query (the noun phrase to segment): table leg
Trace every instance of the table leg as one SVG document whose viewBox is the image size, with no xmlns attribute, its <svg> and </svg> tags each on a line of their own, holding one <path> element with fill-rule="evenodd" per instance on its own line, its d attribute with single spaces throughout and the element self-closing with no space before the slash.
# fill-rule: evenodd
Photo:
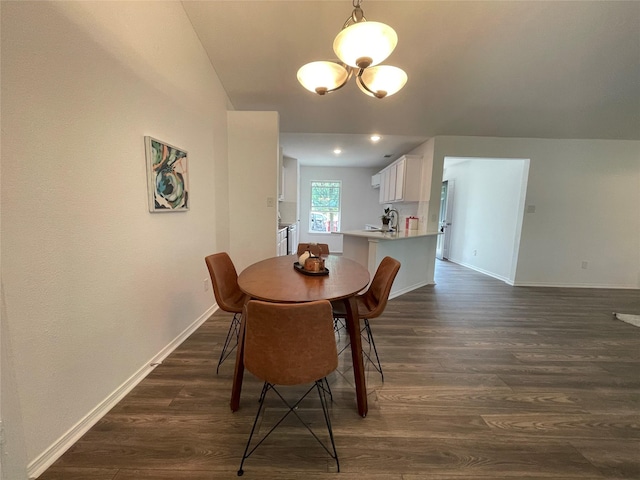
<svg viewBox="0 0 640 480">
<path fill-rule="evenodd" d="M 358 413 L 363 417 L 367 416 L 368 410 L 366 384 L 362 354 L 362 349 L 358 309 L 355 297 L 351 297 L 344 300 L 346 311 L 346 324 L 350 339 L 354 377 L 356 392 Z"/>
<path fill-rule="evenodd" d="M 244 368 L 243 356 L 244 348 L 245 319 L 246 308 L 242 315 L 241 320 L 240 329 L 238 337 L 238 344 L 236 350 L 236 358 L 234 374 L 233 376 L 232 391 L 230 403 L 230 407 L 233 412 L 237 411 L 239 407 L 243 378 Z"/>
</svg>

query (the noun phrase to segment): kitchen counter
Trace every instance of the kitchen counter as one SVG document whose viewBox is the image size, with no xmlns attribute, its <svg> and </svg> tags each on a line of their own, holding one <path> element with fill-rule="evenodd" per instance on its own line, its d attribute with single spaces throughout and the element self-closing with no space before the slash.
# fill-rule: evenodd
<svg viewBox="0 0 640 480">
<path fill-rule="evenodd" d="M 390 299 L 427 285 L 434 284 L 434 258 L 429 258 L 429 251 L 434 252 L 437 239 L 439 232 L 423 232 L 418 230 L 400 231 L 399 233 L 367 230 L 353 230 L 333 233 L 343 235 L 343 256 L 354 260 L 368 268 L 372 279 L 378 266 L 385 256 L 389 256 L 400 261 L 401 266 L 391 290 Z"/>
<path fill-rule="evenodd" d="M 334 234 L 341 234 L 347 236 L 351 236 L 360 237 L 377 240 L 398 240 L 421 237 L 436 236 L 440 234 L 439 232 L 422 232 L 418 230 L 412 230 L 396 232 L 371 230 L 350 230 L 352 231 L 332 232 Z"/>
</svg>

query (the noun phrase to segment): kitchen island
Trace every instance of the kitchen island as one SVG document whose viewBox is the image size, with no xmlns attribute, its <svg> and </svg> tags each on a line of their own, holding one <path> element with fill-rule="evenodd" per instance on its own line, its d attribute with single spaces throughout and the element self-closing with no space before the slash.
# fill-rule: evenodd
<svg viewBox="0 0 640 480">
<path fill-rule="evenodd" d="M 392 257 L 401 262 L 401 267 L 392 287 L 390 299 L 426 285 L 434 284 L 435 248 L 438 232 L 427 233 L 416 230 L 389 232 L 366 230 L 353 230 L 333 233 L 343 235 L 343 255 L 367 267 L 372 279 L 381 260 L 386 256 Z"/>
</svg>

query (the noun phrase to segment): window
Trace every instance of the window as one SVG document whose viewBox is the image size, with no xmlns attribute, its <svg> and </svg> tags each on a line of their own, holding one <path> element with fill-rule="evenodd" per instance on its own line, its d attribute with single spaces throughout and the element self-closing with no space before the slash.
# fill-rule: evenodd
<svg viewBox="0 0 640 480">
<path fill-rule="evenodd" d="M 313 233 L 340 231 L 340 212 L 341 182 L 337 181 L 311 181 L 311 198 L 310 221 L 309 231 Z"/>
</svg>

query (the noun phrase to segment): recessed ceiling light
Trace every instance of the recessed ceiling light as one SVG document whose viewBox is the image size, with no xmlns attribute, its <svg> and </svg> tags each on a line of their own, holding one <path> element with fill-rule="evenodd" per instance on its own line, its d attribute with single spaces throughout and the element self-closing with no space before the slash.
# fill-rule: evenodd
<svg viewBox="0 0 640 480">
<path fill-rule="evenodd" d="M 371 136 L 370 139 L 373 142 L 378 142 L 381 138 L 381 136 L 376 134 L 375 134 Z"/>
<path fill-rule="evenodd" d="M 337 155 L 338 155 L 343 151 L 339 148 L 337 148 L 333 150 L 333 153 Z"/>
</svg>

